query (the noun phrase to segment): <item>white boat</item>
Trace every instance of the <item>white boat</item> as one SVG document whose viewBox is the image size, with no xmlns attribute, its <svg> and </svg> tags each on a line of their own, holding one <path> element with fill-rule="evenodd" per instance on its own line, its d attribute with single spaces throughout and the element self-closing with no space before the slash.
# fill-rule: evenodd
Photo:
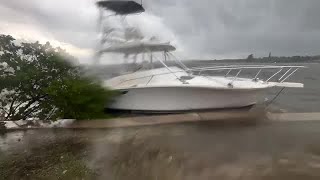
<svg viewBox="0 0 320 180">
<path fill-rule="evenodd" d="M 121 95 L 108 107 L 112 109 L 151 112 L 189 111 L 209 109 L 236 108 L 250 106 L 256 104 L 258 98 L 266 89 L 278 86 L 281 87 L 303 87 L 303 84 L 297 83 L 290 83 L 284 82 L 302 66 L 224 66 L 205 68 L 187 68 L 181 61 L 177 60 L 177 66 L 168 66 L 165 61 L 161 59 L 156 59 L 164 66 L 159 68 L 154 68 L 149 64 L 150 69 L 145 69 L 118 76 L 105 81 L 105 86 L 112 89 L 120 91 Z M 167 60 L 170 55 L 169 51 L 175 49 L 172 45 L 161 43 L 157 44 L 153 43 L 131 43 L 128 45 L 114 46 L 105 50 L 105 52 L 112 52 L 123 53 L 127 52 L 142 53 L 148 52 L 153 54 L 153 60 L 156 52 L 162 51 Z M 274 73 L 266 80 L 258 79 L 259 74 L 265 69 L 280 69 Z M 253 78 L 240 78 L 241 72 L 245 70 L 252 70 L 255 69 L 258 71 Z M 213 76 L 202 74 L 211 71 L 226 71 L 225 76 Z M 275 78 L 278 77 L 278 82 L 270 82 L 270 80 Z M 236 71 L 235 76 L 230 76 L 231 71 Z"/>
<path fill-rule="evenodd" d="M 122 53 L 127 57 L 133 54 L 135 58 L 140 57 L 144 60 L 145 54 L 149 55 L 149 61 L 143 65 L 137 70 L 115 77 L 105 81 L 104 85 L 109 88 L 121 92 L 107 108 L 111 109 L 120 110 L 151 112 L 166 112 L 189 111 L 212 109 L 239 108 L 253 105 L 257 103 L 259 98 L 267 88 L 280 87 L 303 87 L 302 83 L 289 83 L 285 81 L 293 75 L 299 68 L 303 68 L 303 66 L 263 66 L 259 65 L 243 66 L 219 66 L 190 68 L 185 65 L 171 53 L 176 48 L 169 43 L 163 43 L 143 41 L 130 42 L 115 44 L 106 48 L 101 49 L 99 53 Z M 259 79 L 260 72 L 271 69 L 276 70 L 266 79 Z M 240 76 L 247 70 L 251 71 L 256 70 L 256 73 L 250 78 Z M 162 67 L 154 68 L 155 61 L 158 61 L 157 66 L 162 65 Z M 156 58 L 158 54 L 163 55 L 163 58 Z M 211 75 L 217 72 L 221 75 Z M 176 65 L 172 65 L 174 61 Z"/>
</svg>

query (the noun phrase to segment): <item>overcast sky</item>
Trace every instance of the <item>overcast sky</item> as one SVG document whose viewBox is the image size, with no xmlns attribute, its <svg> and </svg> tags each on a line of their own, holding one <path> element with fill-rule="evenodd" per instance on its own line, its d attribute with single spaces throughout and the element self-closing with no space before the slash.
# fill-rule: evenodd
<svg viewBox="0 0 320 180">
<path fill-rule="evenodd" d="M 244 57 L 252 53 L 258 56 L 267 56 L 270 51 L 274 55 L 305 55 L 320 54 L 320 0 L 142 0 L 147 13 L 131 16 L 128 21 L 140 27 L 140 30 L 148 36 L 154 35 L 165 41 L 170 41 L 177 46 L 179 56 L 186 58 L 223 58 Z M 61 46 L 80 59 L 80 62 L 89 63 L 97 43 L 97 23 L 98 11 L 95 6 L 95 0 L 0 0 L 0 33 L 10 34 L 19 39 L 44 42 L 49 41 L 56 46 Z"/>
</svg>

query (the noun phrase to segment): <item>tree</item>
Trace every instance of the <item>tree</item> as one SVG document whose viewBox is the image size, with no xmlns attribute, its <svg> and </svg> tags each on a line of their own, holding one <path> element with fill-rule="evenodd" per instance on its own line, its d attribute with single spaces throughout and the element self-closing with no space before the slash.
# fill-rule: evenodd
<svg viewBox="0 0 320 180">
<path fill-rule="evenodd" d="M 31 117 L 45 118 L 50 114 L 54 117 L 82 118 L 76 114 L 85 114 L 86 109 L 78 109 L 74 107 L 76 101 L 90 104 L 83 104 L 84 107 L 98 106 L 102 105 L 102 101 L 106 102 L 112 93 L 102 87 L 96 82 L 87 77 L 84 77 L 82 68 L 73 64 L 75 58 L 71 56 L 65 51 L 60 48 L 53 48 L 48 42 L 43 45 L 38 42 L 32 43 L 22 43 L 18 45 L 13 37 L 6 35 L 0 35 L 0 88 L 1 92 L 0 101 L 0 111 L 5 114 L 5 119 L 10 120 L 14 120 L 25 119 Z M 66 106 L 70 106 L 74 111 L 82 111 L 82 113 L 73 113 L 67 112 Z M 81 100 L 83 92 L 90 92 L 93 94 L 86 94 L 86 100 Z M 59 102 L 63 99 L 62 96 L 66 98 L 63 103 Z M 92 101 L 99 99 L 95 96 L 100 96 L 100 101 Z M 87 118 L 92 114 L 88 113 Z M 87 90 L 79 89 L 83 87 Z M 92 91 L 98 91 L 96 94 Z M 78 89 L 71 88 L 78 87 Z M 74 92 L 76 90 L 79 92 Z"/>
<path fill-rule="evenodd" d="M 250 54 L 247 58 L 248 61 L 252 61 L 254 58 L 253 54 Z"/>
<path fill-rule="evenodd" d="M 69 78 L 62 81 L 55 81 L 48 89 L 47 87 L 47 92 L 51 100 L 47 102 L 54 104 L 57 108 L 56 116 L 67 118 L 84 119 L 97 118 L 101 118 L 105 116 L 103 112 L 106 104 L 106 101 L 116 94 L 112 92 L 107 92 L 105 88 L 101 87 L 99 82 L 96 82 L 89 78 L 76 77 L 74 78 Z"/>
</svg>

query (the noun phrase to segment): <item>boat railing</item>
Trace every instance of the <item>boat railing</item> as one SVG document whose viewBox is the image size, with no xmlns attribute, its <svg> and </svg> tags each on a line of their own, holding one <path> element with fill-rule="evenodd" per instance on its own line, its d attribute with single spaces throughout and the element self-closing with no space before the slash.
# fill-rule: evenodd
<svg viewBox="0 0 320 180">
<path fill-rule="evenodd" d="M 232 65 L 230 66 L 223 66 L 201 67 L 197 67 L 189 68 L 189 70 L 186 70 L 196 75 L 201 75 L 205 73 L 212 73 L 212 71 L 225 71 L 227 72 L 223 75 L 226 77 L 232 77 L 235 79 L 239 78 L 240 74 L 245 70 L 256 70 L 256 72 L 252 74 L 252 80 L 256 80 L 254 81 L 261 80 L 267 82 L 268 82 L 273 79 L 277 78 L 276 81 L 282 83 L 284 82 L 294 74 L 301 68 L 305 68 L 305 66 L 285 66 L 263 65 Z M 258 76 L 262 73 L 263 70 L 267 71 L 268 70 L 277 70 L 267 77 L 259 78 L 262 76 Z M 235 71 L 235 75 L 231 75 L 233 71 Z"/>
<path fill-rule="evenodd" d="M 170 52 L 166 52 L 166 54 L 172 58 L 180 67 L 190 74 L 195 75 L 202 75 L 203 73 L 207 73 L 211 75 L 212 75 L 214 71 L 226 71 L 225 77 L 234 77 L 233 78 L 233 81 L 237 79 L 245 70 L 249 71 L 250 70 L 256 70 L 256 73 L 251 73 L 255 76 L 251 76 L 252 80 L 257 81 L 257 80 L 261 80 L 267 82 L 268 82 L 273 79 L 277 78 L 276 81 L 282 83 L 284 82 L 293 75 L 301 68 L 305 68 L 305 66 L 291 65 L 237 65 L 218 66 L 204 67 L 197 67 L 189 68 L 184 65 L 181 60 L 175 56 L 175 55 Z M 265 71 L 272 70 L 278 70 L 275 72 L 269 74 L 272 74 L 268 77 L 261 77 L 260 73 L 261 74 L 264 69 Z M 236 74 L 232 76 L 232 74 L 235 70 Z"/>
<path fill-rule="evenodd" d="M 211 72 L 218 71 L 227 71 L 221 75 L 230 79 L 230 83 L 232 84 L 232 82 L 243 77 L 240 77 L 241 73 L 244 73 L 245 70 L 254 70 L 256 73 L 250 73 L 251 77 L 245 79 L 252 79 L 252 81 L 261 81 L 268 82 L 273 79 L 280 83 L 284 82 L 294 74 L 301 68 L 305 68 L 305 66 L 283 66 L 261 65 L 253 65 L 241 66 L 243 65 L 235 66 L 223 66 L 201 67 L 193 67 L 186 70 L 171 70 L 171 67 L 165 66 L 169 71 L 163 73 L 153 74 L 135 78 L 128 79 L 121 81 L 118 85 L 131 81 L 142 79 L 149 78 L 145 85 L 147 85 L 157 76 L 172 74 L 179 80 L 183 83 L 185 83 L 183 77 L 176 73 L 187 72 L 191 76 L 216 76 Z M 277 70 L 274 72 L 269 72 L 267 76 L 259 78 L 263 70 Z M 236 74 L 232 75 L 232 73 L 234 70 Z"/>
</svg>

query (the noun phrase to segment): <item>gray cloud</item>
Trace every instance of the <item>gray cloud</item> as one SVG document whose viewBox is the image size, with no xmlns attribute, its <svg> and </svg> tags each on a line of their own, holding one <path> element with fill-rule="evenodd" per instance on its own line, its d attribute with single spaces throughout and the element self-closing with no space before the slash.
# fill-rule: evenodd
<svg viewBox="0 0 320 180">
<path fill-rule="evenodd" d="M 76 1 L 69 1 L 71 2 L 60 0 L 62 1 L 51 1 L 29 0 L 31 1 L 16 0 L 8 1 L 4 0 L 0 0 L 6 2 L 1 2 L 1 6 L 10 9 L 9 14 L 4 14 L 0 13 L 1 17 L 6 19 L 7 21 L 14 22 L 21 24 L 29 25 L 33 26 L 41 31 L 48 32 L 50 33 L 59 40 L 63 42 L 71 43 L 83 48 L 89 48 L 93 46 L 93 42 L 91 37 L 96 35 L 95 24 L 96 19 L 95 8 L 94 3 L 87 1 L 80 1 L 80 8 L 79 3 L 72 4 Z M 86 8 L 89 11 L 82 11 Z"/>
<path fill-rule="evenodd" d="M 319 54 L 320 40 L 320 0 L 257 0 L 144 0 L 143 3 L 148 13 L 160 17 L 161 22 L 156 22 L 161 24 L 155 29 L 151 29 L 155 24 L 149 23 L 149 27 L 140 27 L 143 29 L 148 29 L 149 33 L 168 33 L 169 31 L 174 33 L 174 39 L 183 51 L 183 55 L 190 57 L 211 58 L 234 57 L 245 56 L 251 52 L 259 56 L 266 55 L 271 51 L 275 55 Z M 0 0 L 0 22 L 14 23 L 27 25 L 49 33 L 57 40 L 63 42 L 68 43 L 80 48 L 94 48 L 96 41 L 96 25 L 97 11 L 94 5 L 95 1 L 83 0 L 70 0 L 66 1 L 60 0 L 30 0 L 26 1 L 22 0 Z M 142 24 L 147 19 L 143 19 L 139 22 Z"/>
</svg>

